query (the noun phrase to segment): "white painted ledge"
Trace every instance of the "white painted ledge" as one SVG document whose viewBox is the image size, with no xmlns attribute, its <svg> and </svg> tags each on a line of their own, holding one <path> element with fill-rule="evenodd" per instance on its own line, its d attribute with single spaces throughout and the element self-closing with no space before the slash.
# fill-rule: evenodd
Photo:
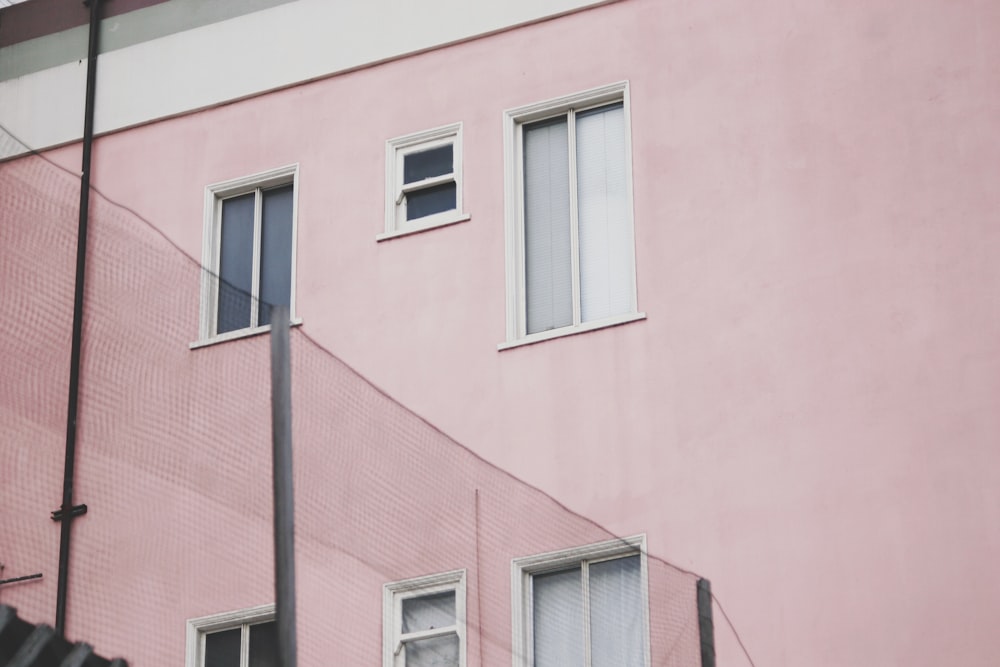
<svg viewBox="0 0 1000 667">
<path fill-rule="evenodd" d="M 465 222 L 471 219 L 471 215 L 465 214 L 450 218 L 446 218 L 415 225 L 411 225 L 391 232 L 383 232 L 375 237 L 377 242 L 423 232 L 433 229 L 453 225 L 457 223 Z"/>
<path fill-rule="evenodd" d="M 498 344 L 497 349 L 501 351 L 508 349 L 529 345 L 557 338 L 574 335 L 605 328 L 622 325 L 628 323 L 646 319 L 646 313 L 638 312 L 583 323 L 573 326 L 559 328 L 533 334 L 514 340 Z"/>
<path fill-rule="evenodd" d="M 271 329 L 271 324 L 261 326 L 241 329 L 228 332 L 211 338 L 194 341 L 189 344 L 189 349 L 197 349 L 235 340 L 252 337 L 264 334 L 269 333 Z M 290 321 L 290 327 L 302 326 L 302 322 L 301 318 L 293 318 Z"/>
</svg>

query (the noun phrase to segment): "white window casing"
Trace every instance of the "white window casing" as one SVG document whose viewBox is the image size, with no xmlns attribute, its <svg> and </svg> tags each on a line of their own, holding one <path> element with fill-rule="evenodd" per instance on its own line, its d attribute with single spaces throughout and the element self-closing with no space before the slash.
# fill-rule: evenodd
<svg viewBox="0 0 1000 667">
<path fill-rule="evenodd" d="M 504 111 L 507 330 L 502 349 L 642 319 L 646 316 L 637 310 L 631 167 L 631 139 L 628 83 L 623 81 L 598 88 Z"/>
<path fill-rule="evenodd" d="M 376 236 L 376 240 L 380 241 L 469 220 L 470 216 L 463 212 L 462 122 L 447 125 L 391 139 L 386 142 L 385 209 L 385 222 L 384 231 Z M 407 159 L 451 146 L 451 171 L 443 170 L 428 177 L 408 182 L 404 174 Z M 452 183 L 454 190 L 454 206 L 449 206 L 426 215 L 414 217 L 409 207 L 414 198 L 424 195 L 436 188 L 451 189 Z"/>
<path fill-rule="evenodd" d="M 298 164 L 293 164 L 255 174 L 210 185 L 205 188 L 201 293 L 198 340 L 189 345 L 192 349 L 224 341 L 267 332 L 271 329 L 269 324 L 260 324 L 262 278 L 263 210 L 265 196 L 276 188 L 291 187 L 290 273 L 288 290 L 289 310 L 292 325 L 301 323 L 295 316 L 295 284 L 297 244 L 298 192 Z M 247 315 L 249 325 L 222 332 L 218 331 L 220 300 L 223 207 L 225 202 L 253 193 L 253 241 L 251 263 L 250 292 L 246 298 L 250 309 Z"/>
<path fill-rule="evenodd" d="M 186 652 L 185 667 L 204 667 L 206 636 L 214 632 L 241 628 L 240 667 L 247 667 L 249 658 L 249 640 L 250 626 L 275 620 L 275 604 L 266 604 L 260 606 L 201 617 L 188 620 L 186 626 Z"/>
<path fill-rule="evenodd" d="M 457 641 L 457 651 L 455 667 L 465 667 L 467 647 L 466 612 L 466 570 L 462 569 L 385 584 L 383 588 L 383 667 L 407 667 L 408 648 L 427 644 L 431 641 L 455 637 Z M 452 610 L 448 604 L 449 593 L 453 593 L 453 620 L 451 624 L 439 622 L 432 627 L 406 630 L 407 620 L 419 622 L 421 614 L 436 621 L 445 615 L 452 621 Z M 404 607 L 409 603 L 425 603 L 425 610 L 404 616 Z M 422 664 L 416 657 L 410 666 Z"/>
<path fill-rule="evenodd" d="M 646 667 L 650 666 L 649 637 L 648 570 L 644 534 L 515 559 L 512 564 L 512 667 L 535 667 L 536 650 L 547 650 L 562 657 L 573 656 L 576 664 L 590 665 L 605 663 L 611 657 L 625 665 Z M 616 590 L 614 574 L 610 577 L 597 571 L 632 558 L 638 558 L 639 572 L 630 574 L 631 597 L 624 597 L 623 590 Z M 536 576 L 546 579 L 545 600 L 538 600 L 543 618 L 536 618 Z M 634 617 L 631 623 L 625 623 L 618 608 L 609 608 L 616 602 L 627 604 Z M 621 623 L 621 627 L 607 622 L 609 618 Z M 575 595 L 563 595 L 573 586 Z M 536 638 L 536 629 L 544 634 Z M 543 663 L 546 656 L 539 656 Z"/>
</svg>

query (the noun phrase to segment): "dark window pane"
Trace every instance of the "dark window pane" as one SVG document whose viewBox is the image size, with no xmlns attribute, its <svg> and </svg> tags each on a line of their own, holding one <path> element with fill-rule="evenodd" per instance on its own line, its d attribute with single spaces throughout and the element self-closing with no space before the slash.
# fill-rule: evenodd
<svg viewBox="0 0 1000 667">
<path fill-rule="evenodd" d="M 249 667 L 278 667 L 277 652 L 277 627 L 275 621 L 250 626 L 249 651 Z"/>
<path fill-rule="evenodd" d="M 451 182 L 409 193 L 406 197 L 407 209 L 407 220 L 413 220 L 437 213 L 456 209 L 456 184 Z"/>
<path fill-rule="evenodd" d="M 402 600 L 402 633 L 408 633 L 450 626 L 456 624 L 455 590 Z"/>
<path fill-rule="evenodd" d="M 221 241 L 219 273 L 217 334 L 250 327 L 254 221 L 254 193 L 224 200 L 222 206 Z"/>
<path fill-rule="evenodd" d="M 207 634 L 205 638 L 205 652 L 204 667 L 239 667 L 241 642 L 241 628 Z"/>
<path fill-rule="evenodd" d="M 450 144 L 436 148 L 411 154 L 404 156 L 404 183 L 412 183 L 431 177 L 452 173 L 453 169 L 453 146 Z"/>
<path fill-rule="evenodd" d="M 260 286 L 260 299 L 258 325 L 270 324 L 270 311 L 272 305 L 290 305 L 292 245 L 292 216 L 293 186 L 289 185 L 263 192 Z"/>
<path fill-rule="evenodd" d="M 457 635 L 448 635 L 440 637 L 407 642 L 406 647 L 406 667 L 458 667 L 460 643 Z"/>
</svg>

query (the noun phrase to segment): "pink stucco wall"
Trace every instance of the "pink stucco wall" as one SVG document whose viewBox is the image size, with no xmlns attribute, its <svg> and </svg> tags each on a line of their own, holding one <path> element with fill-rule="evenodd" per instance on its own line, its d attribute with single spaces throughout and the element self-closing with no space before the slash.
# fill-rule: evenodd
<svg viewBox="0 0 1000 667">
<path fill-rule="evenodd" d="M 268 337 L 262 336 L 195 351 L 188 349 L 188 311 L 196 309 L 201 268 L 134 214 L 95 194 L 92 215 L 74 502 L 88 504 L 88 514 L 74 522 L 66 635 L 137 665 L 184 665 L 186 619 L 273 602 Z M 612 539 L 615 535 L 485 461 L 396 402 L 298 329 L 292 335 L 300 664 L 378 664 L 382 657 L 382 584 L 454 569 L 466 569 L 468 665 L 508 665 L 511 661 L 510 559 Z M 3 587 L 0 598 L 31 622 L 53 622 L 59 530 L 47 514 L 60 500 L 63 455 L 68 334 L 73 272 L 75 179 L 37 157 L 1 164 L 4 298 L 13 308 L 3 327 L 0 427 L 4 435 L 0 497 L 0 556 L 10 577 L 41 572 L 44 578 Z M 695 576 L 649 557 L 649 630 L 654 663 L 681 667 L 698 661 Z"/>
<path fill-rule="evenodd" d="M 648 532 L 651 552 L 708 576 L 757 664 L 991 664 L 1000 647 L 994 628 L 1000 614 L 1000 357 L 1000 113 L 1000 7 L 982 2 L 763 3 L 628 1 L 102 138 L 95 151 L 96 187 L 138 212 L 194 259 L 201 256 L 203 186 L 294 162 L 300 164 L 297 308 L 305 332 L 413 410 L 476 452 L 620 534 Z M 637 279 L 641 322 L 498 353 L 505 329 L 502 110 L 624 79 L 630 81 Z M 382 243 L 385 139 L 460 120 L 463 124 L 466 223 Z M 188 352 L 184 345 L 197 337 L 197 283 L 162 286 L 183 340 L 164 341 L 171 371 L 197 374 L 255 352 L 259 339 Z M 743 664 L 732 634 L 718 622 L 721 664 Z M 234 582 L 222 577 L 212 593 L 223 599 Z M 164 488 L 171 504 L 188 502 Z"/>
</svg>

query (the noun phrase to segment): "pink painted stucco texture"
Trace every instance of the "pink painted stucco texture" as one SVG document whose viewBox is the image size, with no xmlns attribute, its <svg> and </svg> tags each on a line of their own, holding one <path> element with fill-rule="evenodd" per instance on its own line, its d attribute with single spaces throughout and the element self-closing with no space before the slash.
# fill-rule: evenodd
<svg viewBox="0 0 1000 667">
<path fill-rule="evenodd" d="M 482 574 L 482 638 L 470 639 L 470 664 L 510 665 L 510 558 L 623 535 L 647 534 L 649 554 L 708 577 L 756 665 L 995 665 L 1000 654 L 1000 139 L 1000 2 L 679 2 L 628 0 L 98 138 L 94 186 L 144 219 L 98 198 L 87 301 L 77 494 L 92 510 L 74 527 L 73 597 L 92 600 L 105 622 L 74 612 L 69 631 L 100 646 L 125 646 L 134 665 L 181 665 L 185 618 L 271 601 L 266 337 L 188 349 L 198 336 L 205 185 L 298 163 L 294 355 L 301 592 L 303 652 L 317 666 L 338 633 L 360 638 L 339 664 L 374 664 L 381 659 L 381 585 L 391 579 L 462 567 Z M 639 322 L 499 351 L 506 334 L 503 110 L 623 80 L 628 80 Z M 3 589 L 0 598 L 44 620 L 53 612 L 58 531 L 46 515 L 59 504 L 75 229 L 73 180 L 34 157 L 0 164 L 3 198 L 17 187 L 27 212 L 5 203 L 0 212 L 2 323 L 0 538 L 8 568 L 46 571 L 45 582 Z M 386 139 L 461 120 L 466 222 L 383 242 Z M 697 622 L 684 575 L 651 567 L 652 664 L 697 664 Z M 720 665 L 747 665 L 735 636 L 716 611 L 716 639 Z M 477 555 L 475 489 L 490 523 Z M 75 169 L 80 147 L 68 146 L 48 156 Z"/>
</svg>

